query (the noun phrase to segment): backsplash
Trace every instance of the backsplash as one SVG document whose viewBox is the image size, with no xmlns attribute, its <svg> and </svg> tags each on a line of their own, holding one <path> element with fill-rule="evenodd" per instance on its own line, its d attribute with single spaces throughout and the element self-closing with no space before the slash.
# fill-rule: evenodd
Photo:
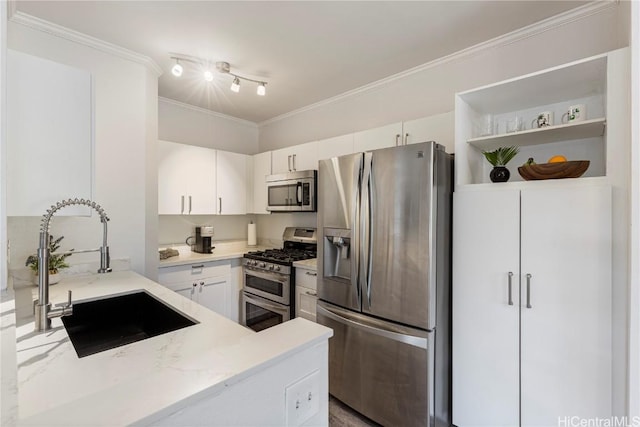
<svg viewBox="0 0 640 427">
<path fill-rule="evenodd" d="M 194 227 L 204 225 L 213 225 L 214 231 L 213 242 L 219 241 L 240 240 L 247 241 L 247 225 L 253 220 L 255 223 L 255 215 L 159 215 L 158 228 L 158 240 L 160 246 L 167 245 L 185 244 L 186 238 L 194 234 Z"/>
</svg>

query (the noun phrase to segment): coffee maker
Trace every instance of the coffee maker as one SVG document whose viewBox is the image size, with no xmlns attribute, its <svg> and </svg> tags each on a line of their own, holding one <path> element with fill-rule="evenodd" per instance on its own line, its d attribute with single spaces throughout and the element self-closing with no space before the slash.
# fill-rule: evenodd
<svg viewBox="0 0 640 427">
<path fill-rule="evenodd" d="M 191 245 L 191 249 L 193 252 L 202 253 L 208 254 L 212 252 L 212 238 L 214 233 L 213 226 L 196 226 L 195 229 L 195 243 Z"/>
</svg>

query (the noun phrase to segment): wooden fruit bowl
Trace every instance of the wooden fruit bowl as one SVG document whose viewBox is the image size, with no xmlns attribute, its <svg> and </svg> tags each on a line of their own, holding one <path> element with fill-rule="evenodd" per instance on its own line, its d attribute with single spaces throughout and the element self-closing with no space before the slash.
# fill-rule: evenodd
<svg viewBox="0 0 640 427">
<path fill-rule="evenodd" d="M 550 179 L 573 178 L 577 178 L 583 175 L 588 168 L 590 163 L 588 160 L 581 160 L 577 161 L 572 161 L 552 163 L 526 165 L 518 167 L 519 174 L 526 180 L 543 180 Z"/>
</svg>

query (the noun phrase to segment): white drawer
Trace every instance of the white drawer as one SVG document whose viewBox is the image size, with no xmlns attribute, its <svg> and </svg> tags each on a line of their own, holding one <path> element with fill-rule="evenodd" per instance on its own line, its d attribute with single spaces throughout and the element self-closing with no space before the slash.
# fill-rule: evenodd
<svg viewBox="0 0 640 427">
<path fill-rule="evenodd" d="M 231 274 L 231 264 L 227 261 L 219 261 L 217 262 L 203 262 L 184 265 L 171 267 L 165 267 L 159 268 L 158 283 L 165 285 L 169 285 L 201 279 L 209 277 L 227 276 Z"/>
<path fill-rule="evenodd" d="M 316 313 L 317 295 L 315 290 L 300 286 L 296 284 L 296 316 L 300 317 L 316 322 Z"/>
<path fill-rule="evenodd" d="M 298 267 L 296 269 L 296 286 L 301 286 L 315 290 L 317 289 L 317 272 L 313 270 L 305 269 Z"/>
</svg>

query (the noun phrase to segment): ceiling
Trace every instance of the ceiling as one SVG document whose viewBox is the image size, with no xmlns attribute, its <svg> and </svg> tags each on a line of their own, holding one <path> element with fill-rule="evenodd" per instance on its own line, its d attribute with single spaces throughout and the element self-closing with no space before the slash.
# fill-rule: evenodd
<svg viewBox="0 0 640 427">
<path fill-rule="evenodd" d="M 112 43 L 150 57 L 165 71 L 159 79 L 159 95 L 165 97 L 254 122 L 260 122 L 343 93 L 582 5 L 583 1 L 315 1 L 17 1 L 17 10 Z M 213 83 L 205 82 L 200 71 L 185 64 L 185 72 L 181 78 L 174 77 L 170 70 L 174 63 L 168 52 L 175 52 L 208 60 L 229 62 L 233 73 L 268 82 L 266 96 L 256 96 L 256 84 L 243 82 L 239 93 L 230 92 L 231 76 L 215 72 Z"/>
</svg>

